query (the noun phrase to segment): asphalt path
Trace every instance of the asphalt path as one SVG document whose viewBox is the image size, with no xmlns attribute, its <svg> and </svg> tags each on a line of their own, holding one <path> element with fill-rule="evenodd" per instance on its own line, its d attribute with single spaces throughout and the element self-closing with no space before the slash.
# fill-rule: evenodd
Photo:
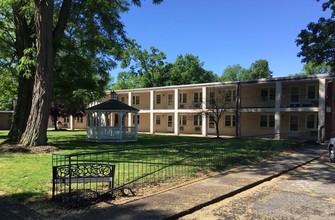
<svg viewBox="0 0 335 220">
<path fill-rule="evenodd" d="M 335 219 L 335 163 L 329 163 L 326 154 L 320 158 L 297 169 L 291 171 L 274 179 L 232 197 L 211 205 L 191 214 L 180 218 L 186 220 L 201 219 L 209 220 L 220 219 L 319 219 Z"/>
</svg>

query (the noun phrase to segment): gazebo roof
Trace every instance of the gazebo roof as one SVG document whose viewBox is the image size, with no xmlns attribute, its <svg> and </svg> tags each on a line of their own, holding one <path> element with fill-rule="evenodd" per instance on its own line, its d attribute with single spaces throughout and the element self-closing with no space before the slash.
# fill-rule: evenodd
<svg viewBox="0 0 335 220">
<path fill-rule="evenodd" d="M 109 100 L 104 102 L 86 109 L 86 111 L 109 111 L 114 112 L 112 111 L 134 112 L 138 112 L 139 110 L 126 104 L 115 99 L 111 99 Z"/>
</svg>

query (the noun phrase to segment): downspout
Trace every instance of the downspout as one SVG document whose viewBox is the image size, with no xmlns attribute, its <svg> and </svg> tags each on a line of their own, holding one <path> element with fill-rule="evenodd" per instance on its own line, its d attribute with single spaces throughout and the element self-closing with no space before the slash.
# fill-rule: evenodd
<svg viewBox="0 0 335 220">
<path fill-rule="evenodd" d="M 241 101 L 240 97 L 241 91 L 240 92 L 241 88 L 241 82 L 238 82 L 236 85 L 236 101 L 235 118 L 235 135 L 236 137 L 240 137 L 241 133 L 240 135 L 240 109 Z"/>
</svg>

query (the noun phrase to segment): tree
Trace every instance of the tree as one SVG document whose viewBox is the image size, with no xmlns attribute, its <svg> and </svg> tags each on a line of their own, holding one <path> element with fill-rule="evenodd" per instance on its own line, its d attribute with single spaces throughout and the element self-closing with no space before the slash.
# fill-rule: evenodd
<svg viewBox="0 0 335 220">
<path fill-rule="evenodd" d="M 203 68 L 204 63 L 199 61 L 199 57 L 195 56 L 191 54 L 186 54 L 185 56 L 181 55 L 179 55 L 170 70 L 170 75 L 168 80 L 165 85 L 175 85 L 188 84 L 203 83 L 212 82 L 216 81 L 217 77 L 218 76 L 214 75 L 212 71 L 208 71 Z"/>
<path fill-rule="evenodd" d="M 213 93 L 211 94 L 209 98 L 204 104 L 206 105 L 206 109 L 199 112 L 202 114 L 204 114 L 214 122 L 216 130 L 216 137 L 219 138 L 220 134 L 220 122 L 223 115 L 226 110 L 227 106 L 227 104 L 225 100 L 225 94 L 223 90 L 213 88 L 209 89 L 209 94 Z"/>
<path fill-rule="evenodd" d="M 269 65 L 267 60 L 261 59 L 256 61 L 250 65 L 252 66 L 247 70 L 243 70 L 240 75 L 240 79 L 243 80 L 249 80 L 265 78 L 267 79 L 272 78 L 272 72 L 269 68 Z"/>
<path fill-rule="evenodd" d="M 141 83 L 140 87 L 151 87 L 160 86 L 164 85 L 165 79 L 164 81 L 165 73 L 164 69 L 166 64 L 164 61 L 166 57 L 165 53 L 160 51 L 156 48 L 152 46 L 148 52 L 146 49 L 142 50 L 140 45 L 135 42 L 137 41 L 132 40 L 123 55 L 123 60 L 121 64 L 123 68 L 130 66 L 129 74 L 134 75 L 130 79 L 138 78 L 142 79 L 139 82 Z"/>
<path fill-rule="evenodd" d="M 140 76 L 136 76 L 133 74 L 129 72 L 120 72 L 117 77 L 117 81 L 115 85 L 112 87 L 116 90 L 121 89 L 129 89 L 140 88 L 144 88 L 140 85 L 142 85 L 141 78 Z"/>
<path fill-rule="evenodd" d="M 3 110 L 8 110 L 13 109 L 13 101 L 15 100 L 17 84 L 17 80 L 14 76 L 13 78 L 13 73 L 11 73 L 10 74 L 9 69 L 2 68 L 0 65 L 0 71 L 1 75 L 0 82 L 0 109 Z"/>
<path fill-rule="evenodd" d="M 14 123 L 11 129 L 10 136 L 17 140 L 22 144 L 27 146 L 38 145 L 42 145 L 46 143 L 46 131 L 48 120 L 48 113 L 52 95 L 54 63 L 58 53 L 62 49 L 62 43 L 64 36 L 68 36 L 73 29 L 79 33 L 74 39 L 86 35 L 92 37 L 86 42 L 80 46 L 86 49 L 87 54 L 91 56 L 95 56 L 99 59 L 103 60 L 110 55 L 115 55 L 119 53 L 117 50 L 122 46 L 125 37 L 122 23 L 120 21 L 120 13 L 127 11 L 129 7 L 128 1 L 74 1 L 70 0 L 56 1 L 52 0 L 30 1 L 7 0 L 0 11 L 2 20 L 0 23 L 0 28 L 4 35 L 1 35 L 1 46 L 5 45 L 7 50 L 1 51 L 1 61 L 9 66 L 16 61 L 17 70 L 19 70 L 19 78 L 18 104 L 14 118 Z M 34 65 L 28 65 L 30 68 L 19 69 L 19 60 L 24 64 L 31 64 L 30 60 L 36 61 Z M 102 37 L 112 39 L 96 46 L 94 43 Z M 132 0 L 133 3 L 140 6 L 141 0 Z M 154 3 L 159 3 L 163 0 L 153 0 Z M 30 75 L 26 74 L 29 71 Z M 15 52 L 10 53 L 11 50 Z"/>
<path fill-rule="evenodd" d="M 301 75 L 307 75 L 324 74 L 329 74 L 331 71 L 331 67 L 323 63 L 319 65 L 317 65 L 311 62 L 307 62 L 309 63 L 305 63 L 302 70 L 302 73 L 298 74 Z"/>
<path fill-rule="evenodd" d="M 228 81 L 236 81 L 240 80 L 241 74 L 243 70 L 242 66 L 238 64 L 234 64 L 236 65 L 228 66 L 225 68 L 223 73 L 221 77 L 221 80 L 225 82 Z"/>
<path fill-rule="evenodd" d="M 327 19 L 322 17 L 316 23 L 312 22 L 307 25 L 307 29 L 303 29 L 298 36 L 298 38 L 296 41 L 297 46 L 301 46 L 301 50 L 298 54 L 299 57 L 302 57 L 302 62 L 310 62 L 316 65 L 320 65 L 324 64 L 331 67 L 331 73 L 335 74 L 335 37 L 334 33 L 335 27 L 335 0 L 329 0 L 322 4 L 323 11 L 328 9 L 332 10 L 332 14 L 330 18 Z"/>
<path fill-rule="evenodd" d="M 228 66 L 224 71 L 221 77 L 222 82 L 223 81 L 232 81 L 247 80 L 251 80 L 265 78 L 267 79 L 272 78 L 272 72 L 269 68 L 269 65 L 267 60 L 262 59 L 258 60 L 257 60 L 253 63 L 251 65 L 249 69 L 242 68 L 241 65 L 237 64 L 232 66 Z"/>
</svg>

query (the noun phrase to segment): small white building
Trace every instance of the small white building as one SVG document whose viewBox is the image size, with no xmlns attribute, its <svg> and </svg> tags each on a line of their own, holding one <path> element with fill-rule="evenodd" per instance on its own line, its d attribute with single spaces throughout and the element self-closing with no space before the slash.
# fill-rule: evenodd
<svg viewBox="0 0 335 220">
<path fill-rule="evenodd" d="M 117 100 L 117 96 L 115 92 L 112 93 L 112 98 L 109 100 L 86 109 L 87 125 L 87 140 L 97 142 L 124 142 L 137 141 L 138 125 L 138 114 L 139 110 Z M 134 121 L 133 126 L 125 126 L 125 118 L 128 116 L 130 119 L 133 115 Z"/>
</svg>

